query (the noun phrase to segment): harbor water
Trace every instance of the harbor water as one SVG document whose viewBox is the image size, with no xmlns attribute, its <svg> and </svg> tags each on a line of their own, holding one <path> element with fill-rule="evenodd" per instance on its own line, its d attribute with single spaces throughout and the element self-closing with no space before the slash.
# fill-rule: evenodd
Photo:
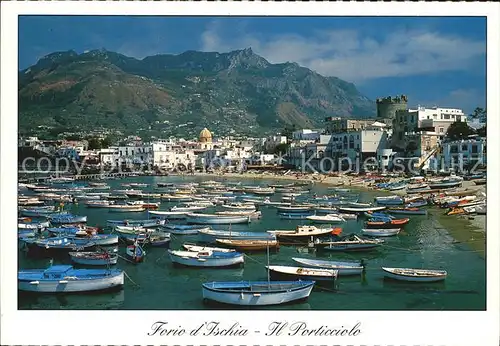
<svg viewBox="0 0 500 346">
<path fill-rule="evenodd" d="M 466 220 L 458 220 L 454 223 L 442 222 L 444 212 L 436 207 L 426 207 L 431 211 L 426 215 L 409 216 L 411 221 L 398 236 L 384 238 L 385 244 L 373 250 L 361 252 L 331 253 L 316 252 L 306 246 L 281 246 L 278 252 L 270 252 L 269 261 L 271 265 L 297 265 L 291 257 L 354 261 L 364 260 L 367 266 L 362 276 L 339 276 L 335 286 L 316 287 L 307 301 L 280 306 L 264 307 L 259 309 L 314 310 L 486 310 L 486 263 L 484 253 L 465 241 L 457 242 L 455 235 L 461 226 L 467 233 Z M 266 252 L 246 254 L 244 267 L 225 269 L 185 268 L 172 265 L 166 249 L 149 247 L 143 263 L 133 264 L 120 259 L 116 267 L 125 270 L 126 276 L 123 291 L 102 293 L 42 295 L 19 293 L 18 309 L 99 309 L 146 310 L 171 309 L 192 310 L 215 309 L 238 309 L 238 307 L 208 304 L 202 300 L 202 283 L 210 281 L 228 281 L 267 280 L 266 264 L 268 260 Z M 385 278 L 381 267 L 421 268 L 446 270 L 448 275 L 445 281 L 436 283 L 417 283 L 394 281 Z M 247 225 L 232 225 L 230 230 L 263 232 L 278 229 L 293 229 L 299 225 L 310 224 L 307 220 L 281 220 L 273 207 L 261 206 L 262 218 Z M 82 202 L 65 205 L 66 210 L 74 214 L 88 216 L 88 225 L 108 229 L 106 219 L 147 219 L 147 212 L 131 213 L 114 213 L 104 209 L 87 208 Z M 133 182 L 150 184 L 144 191 L 153 191 L 157 183 L 183 183 L 213 180 L 224 182 L 239 182 L 234 179 L 190 177 L 132 177 L 124 179 L 107 181 L 112 189 L 125 189 L 120 184 Z M 19 268 L 46 268 L 50 263 L 51 259 L 37 259 L 30 257 L 20 248 L 18 264 Z M 333 226 L 342 228 L 342 235 L 353 233 L 361 234 L 365 217 Z M 180 249 L 184 242 L 195 243 L 198 236 L 173 236 L 169 249 Z M 375 196 L 381 196 L 380 191 L 360 191 L 360 202 L 372 202 Z M 277 181 L 261 180 L 241 180 L 243 185 L 266 185 Z M 328 193 L 327 186 L 315 185 L 311 192 L 320 195 Z M 177 204 L 162 202 L 159 210 L 165 210 Z M 485 233 L 478 233 L 474 241 L 484 242 Z M 125 246 L 119 245 L 118 252 L 122 257 L 125 253 Z M 214 225 L 213 229 L 226 229 L 230 227 Z M 271 200 L 278 200 L 281 196 L 277 193 Z M 462 234 L 460 239 L 471 238 Z"/>
</svg>

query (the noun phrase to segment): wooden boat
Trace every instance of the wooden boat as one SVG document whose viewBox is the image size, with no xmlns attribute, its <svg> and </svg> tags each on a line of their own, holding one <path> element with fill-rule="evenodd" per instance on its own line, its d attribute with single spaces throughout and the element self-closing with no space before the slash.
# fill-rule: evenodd
<svg viewBox="0 0 500 346">
<path fill-rule="evenodd" d="M 235 250 L 233 249 L 224 248 L 210 247 L 196 245 L 194 244 L 185 243 L 181 246 L 185 249 L 189 251 L 199 252 L 206 251 L 225 252 L 235 252 Z"/>
<path fill-rule="evenodd" d="M 376 197 L 375 200 L 377 204 L 382 205 L 400 205 L 404 204 L 404 200 L 402 197 L 398 196 L 390 196 L 386 197 Z"/>
<path fill-rule="evenodd" d="M 186 219 L 186 215 L 190 212 L 182 211 L 148 211 L 148 215 L 153 216 L 151 217 L 156 217 L 168 219 L 172 219 L 181 220 Z"/>
<path fill-rule="evenodd" d="M 486 184 L 486 180 L 485 178 L 483 179 L 474 180 L 475 185 L 484 185 Z"/>
<path fill-rule="evenodd" d="M 201 231 L 206 231 L 211 229 L 208 227 L 200 228 L 198 225 L 197 228 L 181 229 L 174 228 L 169 230 L 170 233 L 176 235 L 193 235 L 197 234 Z"/>
<path fill-rule="evenodd" d="M 444 180 L 442 181 L 434 182 L 430 182 L 429 184 L 429 188 L 432 189 L 446 189 L 458 187 L 462 185 L 462 181 L 460 180 L 450 180 L 446 181 Z"/>
<path fill-rule="evenodd" d="M 329 241 L 321 241 L 317 239 L 311 244 L 319 250 L 332 251 L 362 251 L 371 250 L 382 245 L 383 240 L 377 239 L 365 239 L 361 238 L 356 235 L 349 235 L 344 237 L 339 237 L 338 239 Z"/>
<path fill-rule="evenodd" d="M 200 242 L 211 243 L 215 243 L 217 239 L 224 239 L 257 240 L 271 240 L 276 239 L 275 235 L 270 234 L 265 232 L 238 232 L 230 231 L 208 230 L 199 230 L 198 237 Z"/>
<path fill-rule="evenodd" d="M 403 219 L 384 220 L 380 220 L 380 221 L 376 219 L 372 221 L 372 220 L 366 222 L 366 228 L 400 228 L 409 222 L 410 220 L 409 218 L 405 218 Z"/>
<path fill-rule="evenodd" d="M 344 219 L 339 216 L 333 214 L 329 214 L 327 215 L 320 216 L 318 215 L 314 215 L 306 217 L 306 219 L 315 223 L 329 223 L 327 224 L 334 223 L 340 223 L 345 221 Z"/>
<path fill-rule="evenodd" d="M 446 212 L 446 215 L 461 215 L 466 213 L 466 210 L 464 208 L 460 208 L 454 207 L 456 208 L 450 208 L 450 210 Z"/>
<path fill-rule="evenodd" d="M 372 211 L 378 211 L 386 209 L 386 207 L 385 206 L 381 206 L 363 207 L 355 208 L 357 207 L 346 207 L 340 206 L 339 209 L 339 211 L 343 212 L 352 213 L 360 213 Z"/>
<path fill-rule="evenodd" d="M 87 216 L 80 216 L 68 214 L 56 214 L 48 217 L 48 220 L 53 224 L 69 224 L 86 223 L 87 221 Z"/>
<path fill-rule="evenodd" d="M 302 258 L 291 258 L 296 262 L 310 267 L 330 269 L 338 271 L 338 275 L 342 276 L 353 275 L 359 275 L 363 273 L 364 267 L 361 262 L 346 262 L 334 261 L 318 260 Z"/>
<path fill-rule="evenodd" d="M 304 205 L 300 206 L 277 206 L 278 213 L 303 213 L 311 211 L 313 208 L 313 206 L 309 205 Z"/>
<path fill-rule="evenodd" d="M 18 223 L 18 229 L 43 229 L 51 226 L 49 222 L 30 222 L 28 223 Z"/>
<path fill-rule="evenodd" d="M 107 208 L 114 203 L 113 201 L 103 200 L 91 200 L 93 201 L 88 201 L 84 203 L 86 207 L 91 208 Z"/>
<path fill-rule="evenodd" d="M 385 276 L 392 279 L 404 281 L 417 282 L 433 282 L 445 280 L 447 272 L 443 270 L 428 270 L 422 269 L 400 268 L 392 268 L 382 267 Z"/>
<path fill-rule="evenodd" d="M 69 292 L 81 292 L 102 290 L 116 288 L 123 286 L 124 282 L 124 271 L 117 269 L 75 269 L 69 265 L 54 265 L 46 269 L 27 269 L 18 271 L 18 289 L 22 291 L 50 293 Z"/>
<path fill-rule="evenodd" d="M 400 228 L 396 228 L 392 229 L 388 228 L 383 228 L 381 229 L 362 229 L 361 232 L 365 235 L 375 237 L 380 237 L 393 236 L 398 234 L 401 230 Z"/>
<path fill-rule="evenodd" d="M 280 218 L 280 219 L 297 220 L 303 220 L 308 219 L 306 218 L 315 214 L 309 213 L 280 213 L 278 214 Z"/>
<path fill-rule="evenodd" d="M 126 255 L 128 259 L 135 263 L 138 263 L 143 261 L 144 257 L 146 254 L 142 247 L 136 242 L 135 244 L 127 246 L 126 251 Z"/>
<path fill-rule="evenodd" d="M 118 255 L 113 253 L 103 252 L 69 252 L 69 256 L 74 263 L 85 265 L 102 266 L 109 265 L 113 265 L 117 263 Z"/>
<path fill-rule="evenodd" d="M 160 203 L 153 203 L 141 201 L 130 201 L 126 203 L 128 204 L 127 205 L 135 206 L 139 206 L 145 209 L 150 210 L 155 210 L 159 208 L 160 207 Z"/>
<path fill-rule="evenodd" d="M 193 199 L 193 197 L 188 195 L 184 195 L 178 194 L 180 195 L 163 194 L 162 196 L 161 194 L 161 199 L 164 200 L 171 202 L 185 202 L 192 201 Z"/>
<path fill-rule="evenodd" d="M 405 205 L 405 207 L 410 208 L 417 208 L 422 207 L 427 205 L 429 203 L 425 200 L 417 200 L 415 201 L 409 202 L 409 203 Z"/>
<path fill-rule="evenodd" d="M 251 219 L 249 215 L 235 215 L 237 216 L 230 215 L 204 214 L 191 213 L 187 215 L 187 223 L 204 224 L 231 224 L 250 223 Z"/>
<path fill-rule="evenodd" d="M 157 227 L 165 224 L 165 220 L 163 219 L 147 219 L 137 220 L 131 219 L 127 219 L 125 220 L 107 220 L 107 225 L 110 226 L 123 226 L 142 227 L 146 228 L 153 227 Z"/>
<path fill-rule="evenodd" d="M 156 247 L 169 247 L 170 242 L 171 240 L 170 233 L 159 232 L 161 233 L 157 233 L 149 234 L 147 242 L 150 245 Z"/>
<path fill-rule="evenodd" d="M 179 224 L 166 223 L 160 227 L 167 229 L 168 230 L 185 230 L 194 229 L 199 230 L 200 228 L 200 226 L 195 224 Z M 202 227 L 205 228 L 209 228 L 207 227 Z"/>
<path fill-rule="evenodd" d="M 262 216 L 262 212 L 260 211 L 222 211 L 218 212 L 215 212 L 216 215 L 235 216 L 248 216 L 252 219 L 260 219 Z"/>
<path fill-rule="evenodd" d="M 74 234 L 66 234 L 65 237 L 66 238 L 78 246 L 86 245 L 88 243 L 92 243 L 96 245 L 106 246 L 118 244 L 118 236 L 111 234 L 97 234 L 93 235 L 85 232 L 78 232 Z"/>
<path fill-rule="evenodd" d="M 296 230 L 280 230 L 266 231 L 270 234 L 274 235 L 281 241 L 308 241 L 312 237 L 317 237 L 335 234 L 339 234 L 343 230 L 340 228 L 318 228 L 314 226 L 297 226 Z"/>
<path fill-rule="evenodd" d="M 427 210 L 423 209 L 407 207 L 403 207 L 405 208 L 390 208 L 386 209 L 387 214 L 388 213 L 395 214 L 416 215 L 425 215 L 427 214 Z"/>
<path fill-rule="evenodd" d="M 275 280 L 278 279 L 288 279 L 303 280 L 326 281 L 332 281 L 334 284 L 338 275 L 338 271 L 333 269 L 313 268 L 300 267 L 288 266 L 272 265 L 267 267 L 270 273 L 271 279 Z"/>
<path fill-rule="evenodd" d="M 182 207 L 175 206 L 170 209 L 171 212 L 183 212 L 185 213 L 197 211 L 206 209 L 210 206 L 213 206 L 212 202 L 210 205 L 194 205 Z"/>
<path fill-rule="evenodd" d="M 340 213 L 335 213 L 331 215 L 333 215 L 337 216 L 345 220 L 357 220 L 358 218 L 358 214 L 354 214 Z"/>
<path fill-rule="evenodd" d="M 279 245 L 278 241 L 274 239 L 268 240 L 236 239 L 216 239 L 216 244 L 235 249 L 242 251 L 256 251 L 265 250 L 269 247 L 271 249 L 278 249 Z"/>
<path fill-rule="evenodd" d="M 273 282 L 265 281 L 264 282 L 252 281 L 247 282 L 242 281 L 238 282 L 210 282 L 202 284 L 202 294 L 204 299 L 232 305 L 255 306 L 277 305 L 299 300 L 303 300 L 308 298 L 312 290 L 315 283 L 314 281 L 286 281 L 282 282 L 278 281 Z"/>
<path fill-rule="evenodd" d="M 116 204 L 111 204 L 109 205 L 108 206 L 108 210 L 112 212 L 142 212 L 146 210 L 142 205 L 136 205 Z"/>
<path fill-rule="evenodd" d="M 174 263 L 186 266 L 201 267 L 228 267 L 240 265 L 244 263 L 244 254 L 237 252 L 219 252 L 210 250 L 206 250 L 197 252 L 193 251 L 182 251 L 168 250 L 172 262 Z"/>
<path fill-rule="evenodd" d="M 318 213 L 323 213 L 330 214 L 338 212 L 338 208 L 337 207 L 325 206 L 319 206 L 315 208 L 315 211 Z"/>
<path fill-rule="evenodd" d="M 232 210 L 245 211 L 255 211 L 256 209 L 255 205 L 253 204 L 231 203 L 233 204 L 228 204 L 222 205 L 223 208 Z"/>
</svg>

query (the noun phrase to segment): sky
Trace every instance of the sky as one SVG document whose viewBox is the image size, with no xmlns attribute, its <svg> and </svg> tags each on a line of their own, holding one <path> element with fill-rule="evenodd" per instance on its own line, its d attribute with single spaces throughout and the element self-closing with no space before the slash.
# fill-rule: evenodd
<svg viewBox="0 0 500 346">
<path fill-rule="evenodd" d="M 19 70 L 24 69 L 34 64 L 45 55 L 57 51 L 73 50 L 79 53 L 89 50 L 103 48 L 141 59 L 147 56 L 159 54 L 177 54 L 190 50 L 226 52 L 251 47 L 254 52 L 262 56 L 272 63 L 295 62 L 326 76 L 335 76 L 355 84 L 359 91 L 371 99 L 392 95 L 407 94 L 410 106 L 436 106 L 461 108 L 468 114 L 476 107 L 486 107 L 486 19 L 478 17 L 224 17 L 81 16 L 20 16 L 19 21 Z"/>
</svg>

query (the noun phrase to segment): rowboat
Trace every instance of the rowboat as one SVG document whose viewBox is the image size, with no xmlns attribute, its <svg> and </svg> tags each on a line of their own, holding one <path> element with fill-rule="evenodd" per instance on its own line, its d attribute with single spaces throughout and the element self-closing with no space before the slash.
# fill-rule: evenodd
<svg viewBox="0 0 500 346">
<path fill-rule="evenodd" d="M 304 205 L 302 206 L 279 206 L 277 207 L 278 213 L 304 213 L 312 210 L 313 208 L 313 206 L 308 205 Z"/>
<path fill-rule="evenodd" d="M 87 221 L 87 216 L 80 216 L 68 214 L 55 214 L 57 215 L 52 215 L 48 217 L 49 221 L 53 224 L 67 224 L 86 223 Z"/>
<path fill-rule="evenodd" d="M 168 250 L 172 262 L 181 265 L 199 267 L 227 267 L 240 265 L 244 263 L 244 254 L 237 252 L 219 252 L 210 250 L 206 250 L 198 252 L 190 251 L 184 251 Z"/>
<path fill-rule="evenodd" d="M 314 281 L 286 281 L 282 282 L 278 281 L 273 282 L 265 281 L 261 282 L 255 281 L 250 281 L 246 282 L 243 281 L 239 282 L 210 282 L 202 284 L 202 294 L 204 299 L 232 305 L 255 306 L 277 305 L 295 301 L 307 299 L 311 292 L 315 283 Z"/>
<path fill-rule="evenodd" d="M 356 235 L 350 235 L 348 236 L 339 238 L 338 240 L 328 241 L 321 241 L 318 239 L 315 240 L 313 244 L 317 249 L 328 251 L 359 251 L 370 250 L 380 246 L 383 242 L 383 240 L 377 239 L 365 239 L 361 238 Z"/>
<path fill-rule="evenodd" d="M 145 252 L 140 245 L 136 242 L 135 244 L 127 246 L 126 251 L 126 257 L 133 262 L 136 263 L 142 262 L 146 253 Z"/>
<path fill-rule="evenodd" d="M 79 292 L 103 290 L 121 287 L 124 283 L 124 271 L 117 269 L 75 269 L 69 265 L 54 265 L 46 269 L 27 269 L 18 271 L 18 290 L 23 291 L 51 293 L 66 292 Z"/>
<path fill-rule="evenodd" d="M 58 253 L 65 254 L 71 251 L 89 249 L 96 246 L 94 244 L 89 242 L 83 245 L 78 246 L 71 240 L 67 238 L 61 237 L 52 237 L 54 238 L 42 239 L 22 239 L 25 243 L 29 250 L 38 250 L 47 253 Z"/>
<path fill-rule="evenodd" d="M 169 230 L 170 233 L 176 235 L 193 235 L 197 234 L 201 231 L 211 230 L 210 229 L 209 227 L 200 228 L 198 225 L 197 228 L 181 229 L 174 228 Z"/>
<path fill-rule="evenodd" d="M 262 212 L 260 211 L 218 211 L 220 212 L 215 212 L 216 215 L 235 216 L 248 216 L 252 219 L 260 219 L 262 216 Z"/>
<path fill-rule="evenodd" d="M 474 180 L 475 185 L 485 185 L 486 183 L 487 182 L 485 178 L 483 179 Z"/>
<path fill-rule="evenodd" d="M 302 258 L 292 258 L 295 262 L 312 267 L 330 269 L 338 271 L 338 275 L 342 276 L 353 275 L 359 275 L 363 273 L 364 268 L 361 262 L 346 262 L 334 261 L 318 260 Z"/>
<path fill-rule="evenodd" d="M 230 204 L 228 204 L 222 205 L 223 208 L 232 210 L 245 211 L 255 211 L 256 209 L 255 205 L 253 204 L 234 203 Z"/>
<path fill-rule="evenodd" d="M 68 233 L 65 237 L 72 242 L 77 246 L 81 246 L 90 243 L 97 245 L 106 246 L 118 244 L 118 236 L 111 234 L 95 234 L 97 235 L 86 234 L 85 231 L 83 236 L 77 233 L 72 235 Z"/>
<path fill-rule="evenodd" d="M 142 208 L 150 210 L 154 210 L 159 208 L 160 204 L 161 203 L 153 203 L 141 201 L 129 201 L 128 203 L 127 201 L 127 205 L 136 206 L 142 207 Z"/>
<path fill-rule="evenodd" d="M 418 201 L 418 200 L 409 203 L 405 205 L 405 207 L 410 208 L 417 208 L 422 207 L 427 205 L 429 203 L 425 200 Z"/>
<path fill-rule="evenodd" d="M 429 188 L 432 189 L 446 189 L 451 188 L 458 187 L 462 185 L 462 181 L 460 180 L 456 180 L 458 181 L 446 181 L 430 182 L 429 184 Z"/>
<path fill-rule="evenodd" d="M 215 243 L 217 239 L 227 239 L 264 240 L 273 240 L 277 238 L 273 235 L 265 232 L 236 232 L 232 231 L 210 230 L 199 230 L 198 237 L 200 242 L 209 243 Z"/>
<path fill-rule="evenodd" d="M 161 199 L 164 200 L 171 202 L 185 202 L 192 201 L 193 199 L 193 197 L 188 195 L 173 195 L 163 194 L 162 196 L 161 194 Z"/>
<path fill-rule="evenodd" d="M 170 209 L 171 212 L 186 212 L 184 213 L 190 212 L 207 209 L 209 206 L 213 206 L 212 202 L 210 205 L 202 205 L 204 206 L 198 205 L 194 205 L 182 207 L 175 206 Z"/>
<path fill-rule="evenodd" d="M 399 205 L 404 204 L 404 200 L 402 197 L 396 196 L 390 196 L 386 197 L 376 197 L 375 200 L 377 204 L 386 205 Z"/>
<path fill-rule="evenodd" d="M 28 223 L 18 223 L 18 229 L 41 229 L 46 228 L 50 226 L 50 223 L 48 222 L 32 222 Z"/>
<path fill-rule="evenodd" d="M 186 215 L 190 212 L 184 211 L 148 211 L 148 215 L 152 215 L 150 216 L 155 217 L 170 219 L 174 219 L 179 220 L 186 219 Z"/>
<path fill-rule="evenodd" d="M 91 201 L 88 201 L 84 203 L 88 208 L 107 208 L 114 203 L 113 201 L 103 200 L 95 200 Z"/>
<path fill-rule="evenodd" d="M 361 231 L 364 235 L 376 237 L 380 237 L 393 236 L 398 234 L 402 230 L 399 228 L 390 229 L 385 229 L 381 228 L 383 229 L 362 229 Z"/>
<path fill-rule="evenodd" d="M 170 230 L 187 230 L 194 229 L 199 230 L 201 226 L 197 225 L 178 224 L 165 223 L 165 224 L 160 227 Z"/>
<path fill-rule="evenodd" d="M 400 268 L 392 268 L 382 267 L 385 276 L 392 279 L 404 281 L 419 282 L 433 282 L 445 280 L 447 272 L 443 270 L 428 270 L 422 269 Z"/>
<path fill-rule="evenodd" d="M 199 252 L 204 251 L 227 252 L 235 252 L 235 250 L 233 249 L 223 248 L 211 247 L 201 246 L 193 244 L 184 243 L 182 246 L 183 246 L 183 248 L 189 251 Z"/>
<path fill-rule="evenodd" d="M 385 211 L 388 213 L 395 214 L 416 215 L 425 215 L 427 214 L 427 210 L 423 209 L 407 207 L 403 208 L 389 208 Z"/>
<path fill-rule="evenodd" d="M 124 220 L 107 220 L 107 225 L 110 226 L 125 226 L 144 227 L 144 228 L 161 226 L 161 225 L 165 224 L 165 220 L 159 219 L 145 219 L 139 220 L 128 219 Z"/>
<path fill-rule="evenodd" d="M 109 205 L 108 206 L 108 210 L 112 212 L 141 212 L 147 210 L 141 205 L 134 205 L 116 204 L 111 204 Z"/>
<path fill-rule="evenodd" d="M 272 265 L 267 267 L 270 273 L 271 279 L 287 279 L 304 280 L 327 281 L 331 281 L 334 283 L 336 280 L 338 275 L 338 271 L 331 269 L 315 268 L 311 268 L 288 266 Z"/>
<path fill-rule="evenodd" d="M 339 216 L 333 214 L 330 214 L 321 216 L 317 215 L 314 215 L 306 217 L 306 219 L 315 223 L 337 223 L 344 222 L 345 220 Z"/>
<path fill-rule="evenodd" d="M 361 207 L 358 208 L 354 207 L 344 207 L 340 206 L 339 209 L 339 211 L 343 212 L 352 213 L 359 213 L 373 211 L 378 211 L 386 209 L 386 207 L 384 206 Z"/>
<path fill-rule="evenodd" d="M 335 207 L 323 206 L 318 206 L 320 207 L 316 207 L 315 210 L 318 213 L 328 213 L 326 214 L 336 213 L 338 210 L 339 209 Z"/>
<path fill-rule="evenodd" d="M 334 234 L 338 234 L 343 230 L 340 228 L 318 228 L 314 226 L 297 226 L 296 230 L 278 230 L 266 231 L 270 234 L 274 235 L 281 241 L 285 240 L 292 241 L 308 241 L 312 236 L 316 237 L 330 235 Z"/>
<path fill-rule="evenodd" d="M 308 219 L 306 218 L 315 214 L 309 213 L 280 213 L 278 214 L 280 218 L 280 219 L 297 220 L 303 220 Z"/>
<path fill-rule="evenodd" d="M 205 214 L 191 213 L 187 215 L 187 223 L 206 224 L 231 224 L 250 223 L 251 219 L 250 216 L 246 215 L 241 216 L 239 215 L 235 216 L 229 215 Z"/>
<path fill-rule="evenodd" d="M 409 218 L 405 218 L 403 219 L 383 220 L 376 220 L 376 219 L 369 221 L 366 222 L 366 228 L 400 228 L 409 222 L 410 220 Z"/>
<path fill-rule="evenodd" d="M 235 249 L 242 251 L 256 251 L 265 250 L 269 247 L 271 249 L 279 249 L 279 244 L 277 240 L 268 240 L 236 239 L 216 239 L 216 244 Z"/>
<path fill-rule="evenodd" d="M 118 255 L 113 253 L 103 252 L 69 252 L 69 256 L 74 263 L 85 265 L 101 266 L 108 265 L 113 265 L 117 263 Z"/>
</svg>

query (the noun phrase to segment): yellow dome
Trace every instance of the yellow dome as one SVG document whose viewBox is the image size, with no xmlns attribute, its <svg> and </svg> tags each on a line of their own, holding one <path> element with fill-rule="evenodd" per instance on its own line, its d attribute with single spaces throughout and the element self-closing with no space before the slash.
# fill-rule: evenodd
<svg viewBox="0 0 500 346">
<path fill-rule="evenodd" d="M 206 128 L 204 128 L 200 133 L 199 137 L 199 141 L 202 142 L 211 142 L 212 140 L 212 135 L 210 131 Z"/>
</svg>

